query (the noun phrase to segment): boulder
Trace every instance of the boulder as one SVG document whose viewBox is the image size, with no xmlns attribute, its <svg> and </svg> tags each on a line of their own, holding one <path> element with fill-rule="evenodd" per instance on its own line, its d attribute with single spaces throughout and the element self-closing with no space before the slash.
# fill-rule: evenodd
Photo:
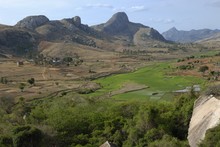
<svg viewBox="0 0 220 147">
<path fill-rule="evenodd" d="M 73 19 L 74 24 L 78 27 L 81 25 L 81 18 L 79 16 L 75 16 Z"/>
<path fill-rule="evenodd" d="M 48 22 L 49 22 L 49 20 L 46 16 L 40 15 L 36 16 L 29 16 L 18 22 L 15 26 L 18 27 L 25 28 L 33 30 L 36 28 L 45 24 Z"/>
<path fill-rule="evenodd" d="M 197 147 L 201 140 L 203 140 L 205 137 L 206 131 L 209 129 L 214 127 L 218 125 L 220 121 L 220 100 L 211 95 L 209 96 L 202 96 L 195 102 L 192 116 L 189 127 L 188 133 L 188 137 L 189 145 L 192 147 Z"/>
</svg>

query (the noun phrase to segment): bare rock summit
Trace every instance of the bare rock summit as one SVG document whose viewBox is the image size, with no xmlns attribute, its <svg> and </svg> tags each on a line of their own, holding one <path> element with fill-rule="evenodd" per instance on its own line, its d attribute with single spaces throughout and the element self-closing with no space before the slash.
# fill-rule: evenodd
<svg viewBox="0 0 220 147">
<path fill-rule="evenodd" d="M 30 29 L 32 30 L 47 23 L 48 21 L 49 23 L 49 19 L 45 16 L 43 15 L 39 15 L 37 16 L 29 16 L 18 22 L 15 26 L 17 27 Z"/>
</svg>

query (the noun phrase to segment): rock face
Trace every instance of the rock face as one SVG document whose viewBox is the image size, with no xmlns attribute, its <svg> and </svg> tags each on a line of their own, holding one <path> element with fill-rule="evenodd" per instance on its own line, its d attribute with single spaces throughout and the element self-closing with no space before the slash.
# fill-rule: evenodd
<svg viewBox="0 0 220 147">
<path fill-rule="evenodd" d="M 205 96 L 201 97 L 195 102 L 194 107 L 194 108 L 188 132 L 188 140 L 191 147 L 197 147 L 200 141 L 200 140 L 204 139 L 206 131 L 209 129 L 214 127 L 219 124 L 220 120 L 220 100 L 217 99 L 211 95 L 212 96 Z"/>
<path fill-rule="evenodd" d="M 29 33 L 25 31 L 17 29 L 8 28 L 6 29 L 0 30 L 0 47 L 7 47 L 9 52 L 13 52 L 17 54 L 22 54 L 27 50 L 32 49 L 36 41 L 34 37 Z"/>
<path fill-rule="evenodd" d="M 91 26 L 95 29 L 104 33 L 116 36 L 121 36 L 128 37 L 132 42 L 133 40 L 135 35 L 138 31 L 143 30 L 142 28 L 146 29 L 148 33 L 144 33 L 145 36 L 149 36 L 146 38 L 151 39 L 153 39 L 161 41 L 166 41 L 162 35 L 157 31 L 154 29 L 147 26 L 142 25 L 142 24 L 130 22 L 125 12 L 119 12 L 115 14 L 106 22 L 106 23 L 94 26 Z M 144 32 L 146 32 L 145 30 Z"/>
<path fill-rule="evenodd" d="M 35 16 L 29 16 L 25 18 L 20 21 L 14 26 L 10 26 L 0 25 L 0 51 L 5 51 L 9 50 L 16 55 L 18 51 L 22 54 L 28 53 L 23 51 L 31 48 L 37 50 L 42 50 L 39 47 L 40 42 L 44 41 L 49 42 L 59 42 L 68 43 L 76 45 L 81 45 L 80 47 L 85 48 L 83 47 L 97 48 L 107 50 L 122 50 L 122 47 L 134 47 L 131 45 L 138 45 L 138 47 L 145 47 L 143 48 L 151 47 L 155 45 L 160 43 L 164 44 L 166 40 L 165 40 L 161 34 L 154 29 L 144 25 L 137 23 L 130 22 L 126 13 L 122 12 L 118 12 L 111 17 L 107 22 L 96 26 L 90 27 L 87 25 L 81 23 L 81 19 L 78 15 L 72 18 L 67 18 L 60 20 L 50 20 L 45 16 L 41 15 Z"/>
<path fill-rule="evenodd" d="M 193 42 L 207 38 L 208 38 L 214 35 L 219 32 L 220 32 L 220 30 L 201 29 L 199 30 L 184 31 L 180 31 L 178 30 L 174 27 L 172 28 L 167 31 L 163 33 L 162 34 L 166 40 L 168 40 L 176 42 L 185 43 L 189 43 Z"/>
<path fill-rule="evenodd" d="M 32 29 L 32 30 L 40 26 L 45 24 L 45 23 L 49 22 L 49 20 L 46 16 L 40 15 L 38 16 L 29 16 L 18 22 L 15 26 L 18 27 L 30 29 Z"/>
<path fill-rule="evenodd" d="M 78 27 L 81 25 L 81 18 L 79 16 L 75 16 L 73 19 L 74 24 Z"/>
<path fill-rule="evenodd" d="M 104 24 L 103 31 L 111 34 L 126 33 L 125 31 L 128 30 L 128 26 L 129 22 L 127 15 L 123 12 L 119 12 L 115 14 Z"/>
<path fill-rule="evenodd" d="M 140 28 L 135 34 L 133 38 L 133 41 L 135 45 L 139 45 L 144 46 L 146 44 L 150 44 L 148 43 L 154 40 L 166 41 L 161 35 L 159 32 L 152 28 Z"/>
</svg>

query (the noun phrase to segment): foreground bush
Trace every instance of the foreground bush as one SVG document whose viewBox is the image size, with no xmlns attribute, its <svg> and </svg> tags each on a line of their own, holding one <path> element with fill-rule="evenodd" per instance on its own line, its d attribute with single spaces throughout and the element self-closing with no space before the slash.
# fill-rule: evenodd
<svg viewBox="0 0 220 147">
<path fill-rule="evenodd" d="M 14 142 L 14 146 L 17 147 L 36 147 L 40 146 L 41 141 L 42 137 L 42 133 L 39 129 L 29 126 L 22 126 L 15 128 L 13 131 L 14 139 L 13 137 Z"/>
<path fill-rule="evenodd" d="M 220 139 L 219 141 L 220 135 L 220 125 L 219 125 L 215 127 L 211 129 L 210 129 L 206 132 L 205 139 L 200 143 L 199 147 L 219 147 L 220 145 Z"/>
</svg>

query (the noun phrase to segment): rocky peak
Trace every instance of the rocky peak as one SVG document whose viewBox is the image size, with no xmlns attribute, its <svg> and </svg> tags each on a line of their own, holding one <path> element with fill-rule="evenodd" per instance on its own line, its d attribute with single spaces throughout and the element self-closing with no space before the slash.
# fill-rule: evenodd
<svg viewBox="0 0 220 147">
<path fill-rule="evenodd" d="M 73 16 L 73 21 L 76 26 L 79 27 L 81 24 L 81 18 L 79 16 L 75 16 L 74 18 Z"/>
<path fill-rule="evenodd" d="M 129 22 L 129 20 L 127 14 L 124 12 L 119 12 L 115 14 L 107 21 L 107 24 L 114 23 L 123 23 L 124 24 Z"/>
<path fill-rule="evenodd" d="M 177 27 L 171 27 L 173 28 L 169 29 L 169 31 L 175 32 L 179 31 L 175 28 Z"/>
<path fill-rule="evenodd" d="M 30 29 L 34 29 L 40 26 L 45 24 L 45 23 L 49 22 L 49 20 L 46 16 L 42 15 L 37 15 L 39 16 L 29 16 L 18 22 L 15 26 L 18 27 Z"/>
<path fill-rule="evenodd" d="M 104 24 L 103 31 L 105 32 L 113 35 L 116 34 L 123 34 L 127 32 L 128 28 L 128 26 L 129 22 L 128 17 L 125 12 L 119 12 L 115 14 Z"/>
<path fill-rule="evenodd" d="M 154 40 L 166 41 L 162 35 L 156 30 L 152 28 L 150 30 L 150 34 L 151 38 L 156 39 Z"/>
</svg>

